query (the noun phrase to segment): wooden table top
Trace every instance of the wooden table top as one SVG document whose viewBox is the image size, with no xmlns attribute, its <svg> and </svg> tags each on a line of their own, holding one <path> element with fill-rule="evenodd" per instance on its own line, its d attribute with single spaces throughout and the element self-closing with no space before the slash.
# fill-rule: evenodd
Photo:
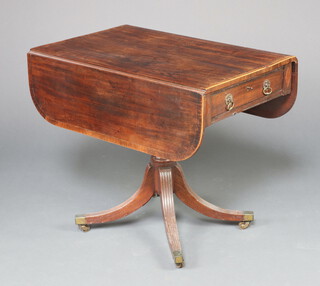
<svg viewBox="0 0 320 286">
<path fill-rule="evenodd" d="M 234 113 L 245 111 L 265 117 L 277 117 L 289 110 L 293 104 L 296 95 L 297 61 L 295 57 L 286 55 L 193 38 L 126 25 L 34 48 L 28 54 L 30 89 L 34 103 L 43 117 L 53 124 L 104 140 L 160 157 L 172 160 L 183 160 L 193 155 L 201 144 L 205 127 Z M 262 93 L 262 85 L 265 80 L 272 81 L 273 93 L 266 96 Z M 235 102 L 226 107 L 225 98 L 229 92 L 233 94 Z"/>
<path fill-rule="evenodd" d="M 42 46 L 32 49 L 33 52 L 38 53 L 87 65 L 91 65 L 130 74 L 184 86 L 195 89 L 211 91 L 212 87 L 248 74 L 253 76 L 268 67 L 272 68 L 280 63 L 289 62 L 293 57 L 291 56 L 221 43 L 203 40 L 184 36 L 127 25 L 118 27 Z"/>
</svg>

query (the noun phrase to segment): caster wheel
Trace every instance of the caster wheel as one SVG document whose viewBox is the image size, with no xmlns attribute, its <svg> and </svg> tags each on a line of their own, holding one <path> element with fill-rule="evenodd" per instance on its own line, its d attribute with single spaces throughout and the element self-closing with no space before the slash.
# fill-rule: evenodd
<svg viewBox="0 0 320 286">
<path fill-rule="evenodd" d="M 176 263 L 176 267 L 178 268 L 182 268 L 183 267 L 183 263 Z"/>
<path fill-rule="evenodd" d="M 249 221 L 241 221 L 243 222 L 239 222 L 239 225 L 240 229 L 245 229 L 249 227 L 251 222 Z"/>
<path fill-rule="evenodd" d="M 87 232 L 92 228 L 88 225 L 84 224 L 82 225 L 78 225 L 80 230 L 84 232 Z"/>
</svg>

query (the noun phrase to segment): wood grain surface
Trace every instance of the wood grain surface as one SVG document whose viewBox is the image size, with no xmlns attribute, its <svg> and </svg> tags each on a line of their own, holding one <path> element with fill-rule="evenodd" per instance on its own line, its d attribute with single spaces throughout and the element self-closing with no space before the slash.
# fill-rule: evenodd
<svg viewBox="0 0 320 286">
<path fill-rule="evenodd" d="M 164 85 L 147 82 L 137 78 L 131 78 L 103 70 L 71 64 L 67 62 L 29 54 L 30 89 L 35 106 L 44 118 L 53 124 L 96 137 L 100 139 L 161 157 L 178 160 L 191 156 L 198 148 L 201 142 L 203 129 L 202 115 L 203 97 L 195 92 Z"/>
<path fill-rule="evenodd" d="M 113 143 L 174 161 L 184 160 L 192 156 L 201 145 L 205 127 L 234 113 L 243 111 L 265 117 L 277 117 L 289 110 L 294 103 L 297 87 L 297 61 L 295 57 L 182 36 L 125 25 L 107 30 L 31 49 L 28 55 L 29 79 L 30 89 L 34 103 L 43 117 L 53 124 Z M 254 92 L 242 92 L 237 86 L 260 79 L 270 74 L 274 74 L 278 70 L 284 71 L 276 79 L 276 92 L 270 97 L 257 96 L 258 83 Z M 223 90 L 234 88 L 236 109 L 232 112 L 226 111 Z"/>
<path fill-rule="evenodd" d="M 263 72 L 267 69 L 290 62 L 291 56 L 221 43 L 197 39 L 128 25 L 124 25 L 107 30 L 35 48 L 31 51 L 38 53 L 87 65 L 91 65 L 137 76 L 202 90 L 212 91 L 213 86 L 221 84 L 234 78 L 248 74 Z"/>
<path fill-rule="evenodd" d="M 173 191 L 172 167 L 167 167 L 161 168 L 157 168 L 157 174 L 159 177 L 159 185 L 161 204 L 162 211 L 165 228 L 170 249 L 175 261 L 177 253 L 181 258 L 181 264 L 183 259 L 182 256 L 182 251 L 176 219 L 174 204 Z"/>
<path fill-rule="evenodd" d="M 284 96 L 279 97 L 275 99 L 245 111 L 245 112 L 250 114 L 267 118 L 276 118 L 281 116 L 288 112 L 294 104 L 297 96 L 298 82 L 298 63 L 296 57 L 292 63 L 288 64 L 285 70 L 285 74 L 283 86 L 284 92 Z"/>
</svg>

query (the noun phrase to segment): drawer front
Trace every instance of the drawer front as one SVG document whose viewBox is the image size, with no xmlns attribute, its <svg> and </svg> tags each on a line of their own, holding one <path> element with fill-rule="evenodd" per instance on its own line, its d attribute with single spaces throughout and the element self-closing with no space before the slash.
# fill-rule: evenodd
<svg viewBox="0 0 320 286">
<path fill-rule="evenodd" d="M 209 107 L 208 109 L 210 116 L 210 120 L 209 124 L 217 121 L 229 116 L 243 111 L 283 95 L 290 94 L 290 82 L 287 80 L 291 78 L 291 73 L 290 69 L 291 65 L 286 66 L 282 67 L 258 77 L 232 86 L 208 95 L 208 103 Z"/>
</svg>

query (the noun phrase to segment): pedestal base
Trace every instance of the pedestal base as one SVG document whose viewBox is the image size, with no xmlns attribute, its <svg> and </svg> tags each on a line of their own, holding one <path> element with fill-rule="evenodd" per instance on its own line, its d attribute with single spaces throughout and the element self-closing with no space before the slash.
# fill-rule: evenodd
<svg viewBox="0 0 320 286">
<path fill-rule="evenodd" d="M 175 215 L 173 195 L 175 193 L 180 200 L 191 208 L 209 217 L 223 220 L 239 222 L 240 229 L 246 229 L 254 219 L 253 211 L 243 211 L 229 210 L 218 207 L 204 200 L 192 191 L 185 180 L 181 166 L 176 162 L 170 161 L 152 156 L 151 160 L 146 169 L 142 184 L 133 196 L 121 204 L 109 210 L 81 215 L 76 215 L 75 221 L 81 230 L 86 231 L 90 231 L 90 225 L 104 223 L 116 220 L 125 217 L 138 209 L 144 205 L 154 196 L 160 196 L 163 216 L 165 227 L 170 249 L 175 263 L 177 267 L 181 268 L 184 262 Z"/>
</svg>

